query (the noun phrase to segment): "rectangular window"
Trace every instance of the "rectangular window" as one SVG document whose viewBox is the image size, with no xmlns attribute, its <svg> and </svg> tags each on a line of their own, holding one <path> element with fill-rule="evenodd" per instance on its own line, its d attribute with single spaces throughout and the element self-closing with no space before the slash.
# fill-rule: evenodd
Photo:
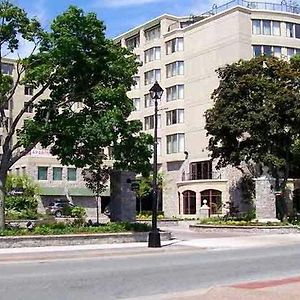
<svg viewBox="0 0 300 300">
<path fill-rule="evenodd" d="M 184 50 L 184 47 L 183 38 L 175 38 L 167 42 L 166 43 L 166 54 L 168 55 L 175 52 L 179 52 Z"/>
<path fill-rule="evenodd" d="M 31 102 L 28 106 L 26 101 L 25 103 L 24 101 L 24 108 L 26 106 L 25 112 L 29 113 L 33 113 L 33 110 L 34 106 Z"/>
<path fill-rule="evenodd" d="M 76 181 L 76 168 L 68 168 L 67 171 L 67 180 L 70 181 Z"/>
<path fill-rule="evenodd" d="M 144 118 L 144 122 L 145 126 L 144 125 L 145 130 L 149 130 L 154 129 L 154 115 L 150 115 L 152 116 L 148 116 Z M 161 115 L 158 115 L 157 118 L 157 128 L 161 128 Z"/>
<path fill-rule="evenodd" d="M 154 47 L 152 48 L 151 48 L 145 51 L 145 63 L 146 63 L 156 60 L 160 60 L 161 58 L 161 47 Z"/>
<path fill-rule="evenodd" d="M 184 109 L 177 109 L 170 111 L 166 112 L 166 124 L 167 126 L 180 123 L 184 123 Z"/>
<path fill-rule="evenodd" d="M 140 45 L 140 38 L 139 34 L 135 36 L 127 39 L 125 42 L 126 46 L 129 50 L 133 50 L 134 48 L 138 48 Z"/>
<path fill-rule="evenodd" d="M 267 56 L 272 56 L 272 47 L 270 46 L 264 45 L 263 48 L 263 54 Z"/>
<path fill-rule="evenodd" d="M 252 20 L 252 33 L 255 35 L 260 35 L 261 33 L 261 20 Z"/>
<path fill-rule="evenodd" d="M 161 156 L 161 138 L 157 138 L 157 155 L 160 156 Z"/>
<path fill-rule="evenodd" d="M 290 59 L 294 54 L 295 56 L 295 49 L 293 48 L 287 48 L 287 58 Z"/>
<path fill-rule="evenodd" d="M 271 21 L 267 20 L 263 20 L 262 22 L 263 26 L 263 34 L 266 35 L 271 35 Z"/>
<path fill-rule="evenodd" d="M 151 107 L 154 106 L 154 100 L 152 99 L 150 94 L 146 94 L 145 96 L 144 94 L 144 104 L 145 108 Z"/>
<path fill-rule="evenodd" d="M 184 85 L 177 85 L 166 88 L 166 90 L 167 98 L 166 96 L 167 101 L 172 101 L 180 99 L 184 99 Z"/>
<path fill-rule="evenodd" d="M 294 25 L 291 23 L 286 23 L 286 36 L 289 37 L 294 37 Z"/>
<path fill-rule="evenodd" d="M 281 31 L 280 24 L 282 24 L 278 21 L 272 21 L 272 34 L 275 36 L 279 36 L 281 35 Z"/>
<path fill-rule="evenodd" d="M 27 95 L 33 96 L 31 95 L 33 95 L 33 91 L 34 91 L 33 87 L 29 86 L 25 86 L 24 89 L 24 94 Z"/>
<path fill-rule="evenodd" d="M 167 154 L 175 153 L 184 152 L 184 134 L 180 133 L 176 134 L 170 135 L 167 136 Z"/>
<path fill-rule="evenodd" d="M 133 98 L 132 101 L 133 101 L 134 109 L 135 111 L 139 111 L 141 107 L 140 106 L 141 101 L 140 100 L 142 99 L 138 98 Z"/>
<path fill-rule="evenodd" d="M 295 24 L 295 37 L 299 39 L 300 39 L 300 24 Z"/>
<path fill-rule="evenodd" d="M 160 26 L 157 26 L 153 27 L 145 31 L 145 38 L 147 42 L 153 41 L 159 39 L 161 35 L 161 31 Z"/>
<path fill-rule="evenodd" d="M 38 169 L 38 180 L 47 180 L 48 167 L 43 167 L 39 166 Z"/>
<path fill-rule="evenodd" d="M 160 81 L 161 79 L 161 70 L 159 69 L 155 69 L 151 70 L 147 72 L 145 72 L 145 85 L 147 85 L 155 83 L 155 81 Z"/>
<path fill-rule="evenodd" d="M 53 167 L 53 175 L 52 177 L 53 181 L 61 181 L 62 179 L 62 167 Z"/>
<path fill-rule="evenodd" d="M 275 47 L 274 45 L 273 49 L 273 53 L 274 57 L 281 58 L 282 54 L 282 48 L 280 47 Z"/>
<path fill-rule="evenodd" d="M 212 179 L 212 162 L 210 161 L 201 161 L 203 162 L 199 162 L 191 163 L 190 168 L 190 172 L 191 180 L 211 179 Z"/>
<path fill-rule="evenodd" d="M 133 90 L 141 89 L 140 88 L 140 77 L 138 76 L 134 76 L 133 79 L 134 83 L 131 88 Z"/>
<path fill-rule="evenodd" d="M 171 63 L 167 65 L 166 66 L 166 70 L 167 78 L 168 78 L 179 75 L 183 75 L 184 73 L 184 62 L 182 61 L 178 61 Z"/>
<path fill-rule="evenodd" d="M 13 73 L 14 66 L 13 64 L 5 63 L 1 63 L 1 70 L 3 74 L 8 75 L 12 75 Z"/>
</svg>

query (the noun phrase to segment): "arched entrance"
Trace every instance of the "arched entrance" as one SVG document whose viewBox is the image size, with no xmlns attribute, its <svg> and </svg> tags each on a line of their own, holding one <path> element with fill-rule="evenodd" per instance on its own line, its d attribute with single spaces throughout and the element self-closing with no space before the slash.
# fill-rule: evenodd
<svg viewBox="0 0 300 300">
<path fill-rule="evenodd" d="M 189 190 L 183 192 L 183 214 L 196 214 L 196 192 Z"/>
<path fill-rule="evenodd" d="M 210 214 L 221 214 L 222 212 L 222 192 L 221 192 L 217 190 L 209 189 L 210 190 L 205 190 L 200 193 L 201 195 L 201 207 L 204 203 L 203 204 L 203 200 L 207 200 L 207 204 L 210 208 Z"/>
</svg>

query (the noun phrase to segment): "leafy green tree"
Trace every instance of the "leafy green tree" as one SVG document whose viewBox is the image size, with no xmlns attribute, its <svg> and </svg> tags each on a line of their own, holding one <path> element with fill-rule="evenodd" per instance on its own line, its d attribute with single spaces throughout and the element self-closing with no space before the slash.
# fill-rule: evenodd
<svg viewBox="0 0 300 300">
<path fill-rule="evenodd" d="M 212 97 L 214 104 L 212 108 L 206 111 L 206 130 L 210 137 L 209 146 L 213 158 L 218 159 L 218 167 L 233 165 L 239 167 L 242 162 L 267 166 L 271 175 L 276 179 L 276 189 L 284 189 L 291 170 L 299 153 L 300 123 L 300 57 L 295 57 L 289 62 L 272 57 L 261 56 L 247 61 L 242 60 L 217 70 L 220 80 L 218 88 L 213 92 Z"/>
<path fill-rule="evenodd" d="M 20 176 L 16 175 L 8 175 L 6 182 L 6 190 L 8 195 L 6 197 L 6 210 L 12 210 L 20 212 L 29 210 L 34 212 L 38 212 L 37 211 L 38 202 L 37 197 L 39 193 L 39 187 L 29 176 L 25 175 Z M 22 194 L 14 194 L 13 191 L 20 191 Z"/>
<path fill-rule="evenodd" d="M 145 173 L 149 172 L 151 152 L 149 145 L 153 137 L 139 132 L 142 128 L 140 121 L 126 121 L 133 108 L 132 101 L 125 95 L 133 83 L 132 77 L 137 71 L 136 57 L 126 50 L 105 37 L 105 27 L 102 21 L 98 20 L 94 13 L 85 14 L 81 9 L 72 6 L 52 22 L 49 32 L 43 31 L 39 23 L 34 19 L 29 19 L 25 11 L 3 0 L 0 4 L 0 43 L 1 53 L 4 47 L 14 54 L 18 52 L 20 37 L 34 43 L 34 52 L 26 58 L 18 60 L 16 66 L 17 79 L 0 73 L 0 126 L 5 128 L 0 165 L 0 228 L 4 228 L 4 205 L 5 183 L 8 169 L 23 156 L 30 152 L 38 143 L 45 147 L 49 147 L 52 154 L 57 156 L 63 164 L 83 167 L 91 163 L 91 159 L 98 157 L 99 152 L 109 146 L 114 148 L 115 167 Z M 14 96 L 17 86 L 26 84 L 34 88 L 34 93 L 12 120 L 8 122 L 4 109 Z M 25 121 L 21 128 L 20 121 L 29 106 L 34 106 L 35 112 L 34 118 Z M 17 133 L 17 139 L 13 138 Z"/>
</svg>

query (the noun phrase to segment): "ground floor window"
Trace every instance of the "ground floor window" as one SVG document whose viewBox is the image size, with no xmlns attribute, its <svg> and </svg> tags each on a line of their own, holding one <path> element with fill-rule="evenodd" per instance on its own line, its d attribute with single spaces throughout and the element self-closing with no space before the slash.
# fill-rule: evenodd
<svg viewBox="0 0 300 300">
<path fill-rule="evenodd" d="M 188 191 L 190 190 L 183 192 L 183 214 L 196 214 L 196 193 L 193 191 Z"/>
<path fill-rule="evenodd" d="M 201 207 L 204 203 L 202 202 L 205 200 L 207 200 L 207 204 L 210 208 L 210 213 L 213 214 L 218 214 L 222 213 L 222 194 L 220 191 L 211 189 L 209 190 L 205 190 L 201 192 Z"/>
</svg>

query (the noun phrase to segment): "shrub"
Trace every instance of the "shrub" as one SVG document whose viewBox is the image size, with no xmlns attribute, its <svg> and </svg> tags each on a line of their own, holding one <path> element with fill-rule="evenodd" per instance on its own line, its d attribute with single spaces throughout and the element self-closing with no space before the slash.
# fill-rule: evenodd
<svg viewBox="0 0 300 300">
<path fill-rule="evenodd" d="M 76 206 L 72 208 L 71 211 L 71 216 L 75 218 L 82 218 L 82 219 L 86 216 L 86 212 L 84 208 L 79 206 Z"/>
</svg>

